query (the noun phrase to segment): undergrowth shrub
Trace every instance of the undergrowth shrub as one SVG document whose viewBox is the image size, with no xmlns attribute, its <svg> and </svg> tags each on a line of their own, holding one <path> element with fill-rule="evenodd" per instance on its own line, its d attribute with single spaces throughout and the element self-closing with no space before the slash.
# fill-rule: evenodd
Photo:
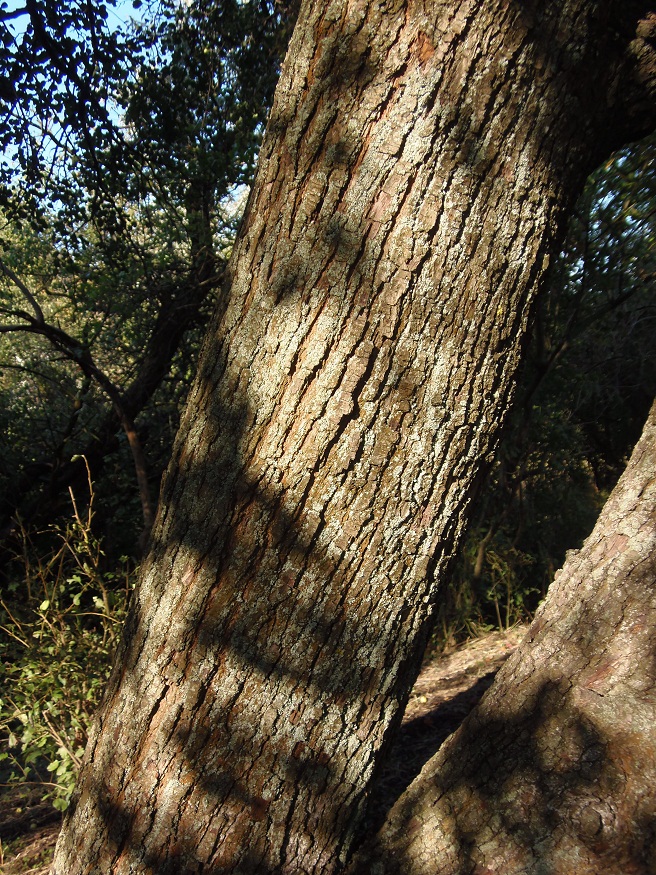
<svg viewBox="0 0 656 875">
<path fill-rule="evenodd" d="M 93 496 L 86 512 L 80 513 L 72 493 L 73 516 L 65 525 L 52 527 L 53 545 L 47 555 L 36 556 L 28 532 L 22 531 L 23 553 L 16 572 L 5 586 L 0 605 L 0 757 L 4 779 L 10 782 L 38 781 L 49 785 L 51 802 L 62 811 L 67 806 L 81 762 L 90 723 L 108 675 L 111 657 L 122 625 L 133 580 L 133 569 L 125 556 L 121 558 L 118 570 L 104 570 L 102 545 L 92 532 Z"/>
<path fill-rule="evenodd" d="M 502 530 L 488 539 L 480 529 L 472 529 L 466 538 L 459 557 L 444 588 L 438 609 L 435 629 L 429 645 L 430 650 L 438 652 L 494 630 L 507 631 L 515 625 L 530 621 L 540 600 L 546 593 L 548 582 L 543 580 L 546 574 L 546 563 L 531 553 L 523 551 L 512 544 Z"/>
</svg>

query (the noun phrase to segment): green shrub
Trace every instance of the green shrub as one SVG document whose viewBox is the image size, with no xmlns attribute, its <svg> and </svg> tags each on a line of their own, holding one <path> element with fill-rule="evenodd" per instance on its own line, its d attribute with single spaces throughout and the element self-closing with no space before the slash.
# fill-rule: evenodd
<svg viewBox="0 0 656 875">
<path fill-rule="evenodd" d="M 134 574 L 125 556 L 118 571 L 103 570 L 103 551 L 92 531 L 92 505 L 81 515 L 73 498 L 73 517 L 66 525 L 52 528 L 53 545 L 48 555 L 35 558 L 29 535 L 23 531 L 23 552 L 20 563 L 22 579 L 14 575 L 0 601 L 0 734 L 4 776 L 11 782 L 37 780 L 50 785 L 53 805 L 65 810 L 79 769 L 91 721 L 109 671 L 111 656 L 121 628 Z"/>
</svg>

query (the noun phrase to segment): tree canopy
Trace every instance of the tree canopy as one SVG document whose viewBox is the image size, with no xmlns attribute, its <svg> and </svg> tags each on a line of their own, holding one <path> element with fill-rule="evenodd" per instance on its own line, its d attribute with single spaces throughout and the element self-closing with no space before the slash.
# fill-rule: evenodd
<svg viewBox="0 0 656 875">
<path fill-rule="evenodd" d="M 242 205 L 293 16 L 291 9 L 271 3 L 162 3 L 141 9 L 139 19 L 118 24 L 112 4 L 67 4 L 59 16 L 59 4 L 33 2 L 3 15 L 3 58 L 8 84 L 2 95 L 4 161 L 0 181 L 0 199 L 4 207 L 1 319 L 7 390 L 23 397 L 21 417 L 15 418 L 11 478 L 7 483 L 4 529 L 15 512 L 30 516 L 31 507 L 44 501 L 38 485 L 45 476 L 53 498 L 77 479 L 84 485 L 85 471 L 69 459 L 82 454 L 90 460 L 95 477 L 108 453 L 116 449 L 116 434 L 121 425 L 130 445 L 142 456 L 135 416 L 149 416 L 151 489 L 156 494 L 158 474 L 167 457 L 180 402 L 191 371 L 198 330 L 220 281 Z M 40 434 L 24 389 L 38 397 L 47 386 L 45 443 L 26 436 Z M 145 517 L 149 500 L 142 469 L 140 491 Z"/>
</svg>

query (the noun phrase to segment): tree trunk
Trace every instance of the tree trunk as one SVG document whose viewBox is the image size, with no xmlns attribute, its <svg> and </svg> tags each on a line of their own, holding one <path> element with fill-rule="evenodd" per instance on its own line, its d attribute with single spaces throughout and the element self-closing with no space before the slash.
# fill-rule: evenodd
<svg viewBox="0 0 656 875">
<path fill-rule="evenodd" d="M 487 875 L 612 875 L 646 875 L 653 872 L 656 849 L 656 588 L 656 403 L 630 462 L 582 550 L 570 553 L 521 645 L 500 672 L 478 707 L 428 764 L 395 807 L 374 844 L 362 851 L 348 875 L 413 875 L 483 873 Z"/>
<path fill-rule="evenodd" d="M 246 217 L 231 260 L 223 303 L 210 329 L 166 479 L 152 544 L 74 799 L 56 853 L 54 873 L 333 873 L 344 863 L 355 837 L 373 772 L 401 715 L 420 662 L 440 581 L 444 578 L 510 398 L 530 308 L 564 218 L 592 165 L 624 137 L 654 123 L 654 109 L 637 123 L 620 103 L 619 79 L 636 71 L 625 58 L 638 18 L 632 5 L 569 0 L 552 3 L 402 2 L 398 0 L 312 0 L 302 7 L 274 104 Z"/>
</svg>

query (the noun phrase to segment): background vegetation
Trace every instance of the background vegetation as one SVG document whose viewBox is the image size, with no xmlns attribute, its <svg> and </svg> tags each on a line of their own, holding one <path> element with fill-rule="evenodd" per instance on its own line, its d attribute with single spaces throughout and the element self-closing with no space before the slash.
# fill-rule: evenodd
<svg viewBox="0 0 656 875">
<path fill-rule="evenodd" d="M 57 806 L 66 805 L 154 513 L 161 474 L 168 458 L 208 314 L 221 290 L 222 275 L 245 199 L 279 68 L 294 17 L 294 5 L 265 0 L 168 0 L 128 12 L 111 4 L 41 0 L 15 12 L 0 11 L 2 34 L 0 217 L 0 714 L 2 781 L 47 780 Z M 531 615 L 569 549 L 579 547 L 626 462 L 656 391 L 656 308 L 652 291 L 656 265 L 656 138 L 628 148 L 594 174 L 582 196 L 535 321 L 514 408 L 507 419 L 505 438 L 481 492 L 466 545 L 441 602 L 433 646 L 443 646 L 482 629 L 508 626 Z"/>
</svg>

